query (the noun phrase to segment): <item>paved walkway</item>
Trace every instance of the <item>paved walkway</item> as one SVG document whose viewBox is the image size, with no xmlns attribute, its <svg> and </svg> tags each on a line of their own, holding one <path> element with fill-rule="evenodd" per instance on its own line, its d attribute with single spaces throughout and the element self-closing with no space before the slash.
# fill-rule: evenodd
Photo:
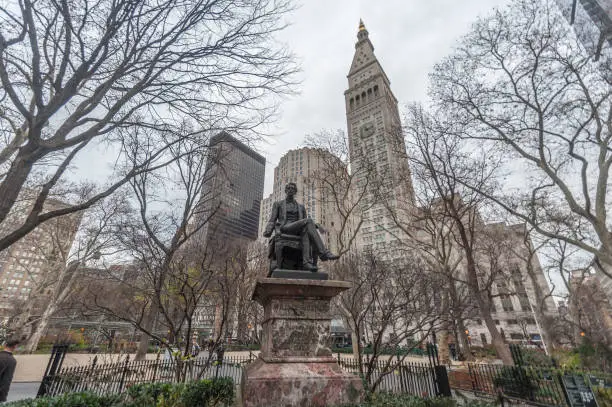
<svg viewBox="0 0 612 407">
<path fill-rule="evenodd" d="M 10 389 L 7 397 L 7 401 L 14 401 L 31 398 L 35 398 L 36 395 L 40 386 L 40 382 L 23 382 L 17 383 L 13 382 L 10 387 Z"/>
</svg>

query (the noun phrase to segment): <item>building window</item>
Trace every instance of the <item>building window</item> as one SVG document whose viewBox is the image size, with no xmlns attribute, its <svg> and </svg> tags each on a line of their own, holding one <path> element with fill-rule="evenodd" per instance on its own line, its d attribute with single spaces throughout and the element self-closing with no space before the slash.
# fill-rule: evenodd
<svg viewBox="0 0 612 407">
<path fill-rule="evenodd" d="M 514 308 L 511 299 L 510 295 L 504 295 L 500 296 L 501 301 L 503 310 L 506 312 L 510 312 L 514 311 Z"/>
<path fill-rule="evenodd" d="M 487 345 L 488 344 L 487 342 L 487 338 L 485 334 L 483 333 L 480 334 L 481 341 L 483 345 Z"/>
<path fill-rule="evenodd" d="M 532 309 L 531 308 L 527 294 L 523 294 L 519 293 L 518 295 L 519 301 L 521 308 L 522 311 L 529 311 Z"/>
</svg>

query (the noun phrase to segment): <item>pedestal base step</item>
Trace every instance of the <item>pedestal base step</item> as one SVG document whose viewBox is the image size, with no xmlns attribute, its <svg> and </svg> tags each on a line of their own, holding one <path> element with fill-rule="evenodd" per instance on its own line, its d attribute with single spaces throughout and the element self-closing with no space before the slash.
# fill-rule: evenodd
<svg viewBox="0 0 612 407">
<path fill-rule="evenodd" d="M 293 279 L 321 280 L 328 280 L 328 274 L 323 272 L 314 272 L 299 270 L 287 270 L 277 269 L 272 272 L 271 276 L 272 278 Z"/>
<path fill-rule="evenodd" d="M 308 407 L 336 405 L 361 402 L 363 396 L 363 386 L 360 378 L 344 371 L 335 363 L 267 363 L 260 359 L 247 367 L 243 384 L 243 391 L 242 398 L 244 407 Z"/>
</svg>

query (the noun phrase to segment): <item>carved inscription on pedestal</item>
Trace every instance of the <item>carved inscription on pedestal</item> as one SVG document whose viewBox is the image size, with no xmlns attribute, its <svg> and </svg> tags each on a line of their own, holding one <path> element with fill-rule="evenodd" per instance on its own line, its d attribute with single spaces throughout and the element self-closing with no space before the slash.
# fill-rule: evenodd
<svg viewBox="0 0 612 407">
<path fill-rule="evenodd" d="M 305 299 L 303 300 L 272 300 L 270 306 L 270 313 L 269 317 L 274 318 L 283 318 L 314 319 L 330 319 L 330 304 L 327 300 Z"/>
<path fill-rule="evenodd" d="M 272 345 L 271 354 L 275 356 L 304 356 L 311 357 L 332 355 L 328 346 L 329 330 L 330 321 L 311 320 L 278 319 L 271 323 L 272 339 Z"/>
</svg>

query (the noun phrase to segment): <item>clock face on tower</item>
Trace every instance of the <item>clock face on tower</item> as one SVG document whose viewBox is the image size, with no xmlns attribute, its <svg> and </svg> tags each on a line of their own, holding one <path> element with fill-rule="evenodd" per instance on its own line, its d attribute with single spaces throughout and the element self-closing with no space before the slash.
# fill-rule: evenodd
<svg viewBox="0 0 612 407">
<path fill-rule="evenodd" d="M 374 134 L 375 128 L 374 124 L 375 123 L 369 122 L 362 125 L 361 124 L 360 130 L 360 134 L 361 138 L 365 138 L 370 136 Z"/>
</svg>

